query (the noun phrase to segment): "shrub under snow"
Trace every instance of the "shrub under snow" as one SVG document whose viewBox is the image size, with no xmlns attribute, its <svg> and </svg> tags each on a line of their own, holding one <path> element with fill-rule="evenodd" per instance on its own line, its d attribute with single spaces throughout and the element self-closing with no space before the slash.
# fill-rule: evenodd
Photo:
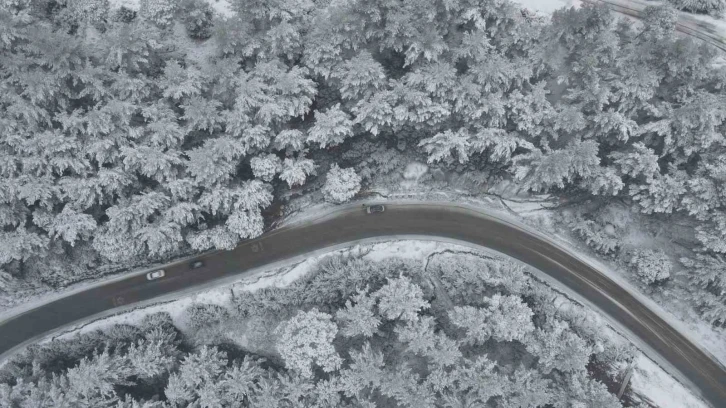
<svg viewBox="0 0 726 408">
<path fill-rule="evenodd" d="M 182 7 L 182 19 L 188 34 L 191 38 L 199 40 L 205 40 L 211 37 L 213 25 L 213 10 L 207 1 L 200 0 L 187 0 Z"/>
<path fill-rule="evenodd" d="M 281 161 L 275 154 L 267 154 L 269 155 L 255 157 L 250 160 L 250 165 L 252 169 L 254 176 L 268 182 L 272 180 L 276 174 L 281 170 Z"/>
<path fill-rule="evenodd" d="M 353 168 L 342 169 L 335 163 L 328 172 L 325 184 L 322 190 L 326 201 L 337 203 L 343 203 L 351 199 L 360 191 L 361 185 L 361 178 L 356 173 Z"/>
<path fill-rule="evenodd" d="M 187 320 L 189 327 L 196 329 L 221 323 L 228 317 L 228 312 L 224 307 L 214 304 L 193 304 L 186 310 Z"/>
<path fill-rule="evenodd" d="M 639 250 L 633 254 L 629 262 L 634 268 L 640 279 L 646 284 L 650 284 L 667 279 L 670 275 L 672 264 L 663 250 Z"/>
</svg>

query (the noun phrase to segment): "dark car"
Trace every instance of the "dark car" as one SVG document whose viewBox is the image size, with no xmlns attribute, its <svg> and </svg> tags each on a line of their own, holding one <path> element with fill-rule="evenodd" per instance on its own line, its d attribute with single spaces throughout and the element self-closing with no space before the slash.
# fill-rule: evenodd
<svg viewBox="0 0 726 408">
<path fill-rule="evenodd" d="M 383 205 L 374 205 L 367 207 L 366 211 L 368 214 L 381 213 L 385 211 L 385 206 Z"/>
</svg>

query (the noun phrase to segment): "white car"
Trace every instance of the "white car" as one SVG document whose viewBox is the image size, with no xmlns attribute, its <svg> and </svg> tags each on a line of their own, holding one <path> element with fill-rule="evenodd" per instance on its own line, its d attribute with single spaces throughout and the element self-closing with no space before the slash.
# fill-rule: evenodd
<svg viewBox="0 0 726 408">
<path fill-rule="evenodd" d="M 165 276 L 165 271 L 163 270 L 158 270 L 156 271 L 155 271 L 147 273 L 146 278 L 147 276 L 147 280 L 155 280 L 161 278 Z"/>
<path fill-rule="evenodd" d="M 385 211 L 385 206 L 383 205 L 372 205 L 366 208 L 366 210 L 367 214 L 382 213 Z"/>
</svg>

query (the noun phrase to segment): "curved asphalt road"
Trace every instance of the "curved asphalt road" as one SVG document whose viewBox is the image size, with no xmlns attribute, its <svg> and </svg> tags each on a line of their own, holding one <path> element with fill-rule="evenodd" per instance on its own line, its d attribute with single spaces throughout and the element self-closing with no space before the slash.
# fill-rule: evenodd
<svg viewBox="0 0 726 408">
<path fill-rule="evenodd" d="M 626 291 L 604 275 L 555 244 L 505 221 L 460 207 L 421 204 L 388 204 L 385 213 L 369 215 L 360 207 L 348 207 L 313 222 L 280 228 L 253 240 L 247 241 L 232 251 L 210 253 L 196 258 L 204 261 L 203 267 L 191 271 L 188 260 L 164 266 L 166 277 L 157 281 L 147 281 L 143 274 L 134 276 L 83 291 L 38 307 L 0 323 L 0 355 L 32 338 L 116 307 L 120 304 L 130 304 L 211 282 L 220 278 L 243 274 L 249 269 L 343 243 L 366 238 L 397 235 L 424 235 L 451 238 L 497 250 L 545 272 L 585 298 L 627 328 L 688 378 L 715 407 L 726 407 L 726 369 L 714 360 Z"/>
</svg>

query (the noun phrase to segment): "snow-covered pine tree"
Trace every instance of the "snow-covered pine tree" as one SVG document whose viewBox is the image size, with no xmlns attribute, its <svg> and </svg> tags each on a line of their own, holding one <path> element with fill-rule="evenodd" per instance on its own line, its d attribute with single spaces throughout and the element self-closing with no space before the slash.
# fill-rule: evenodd
<svg viewBox="0 0 726 408">
<path fill-rule="evenodd" d="M 361 190 L 361 179 L 353 168 L 340 168 L 337 164 L 333 164 L 326 175 L 326 180 L 324 185 L 322 191 L 326 200 L 331 202 L 340 204 L 348 201 L 356 195 Z"/>
</svg>

